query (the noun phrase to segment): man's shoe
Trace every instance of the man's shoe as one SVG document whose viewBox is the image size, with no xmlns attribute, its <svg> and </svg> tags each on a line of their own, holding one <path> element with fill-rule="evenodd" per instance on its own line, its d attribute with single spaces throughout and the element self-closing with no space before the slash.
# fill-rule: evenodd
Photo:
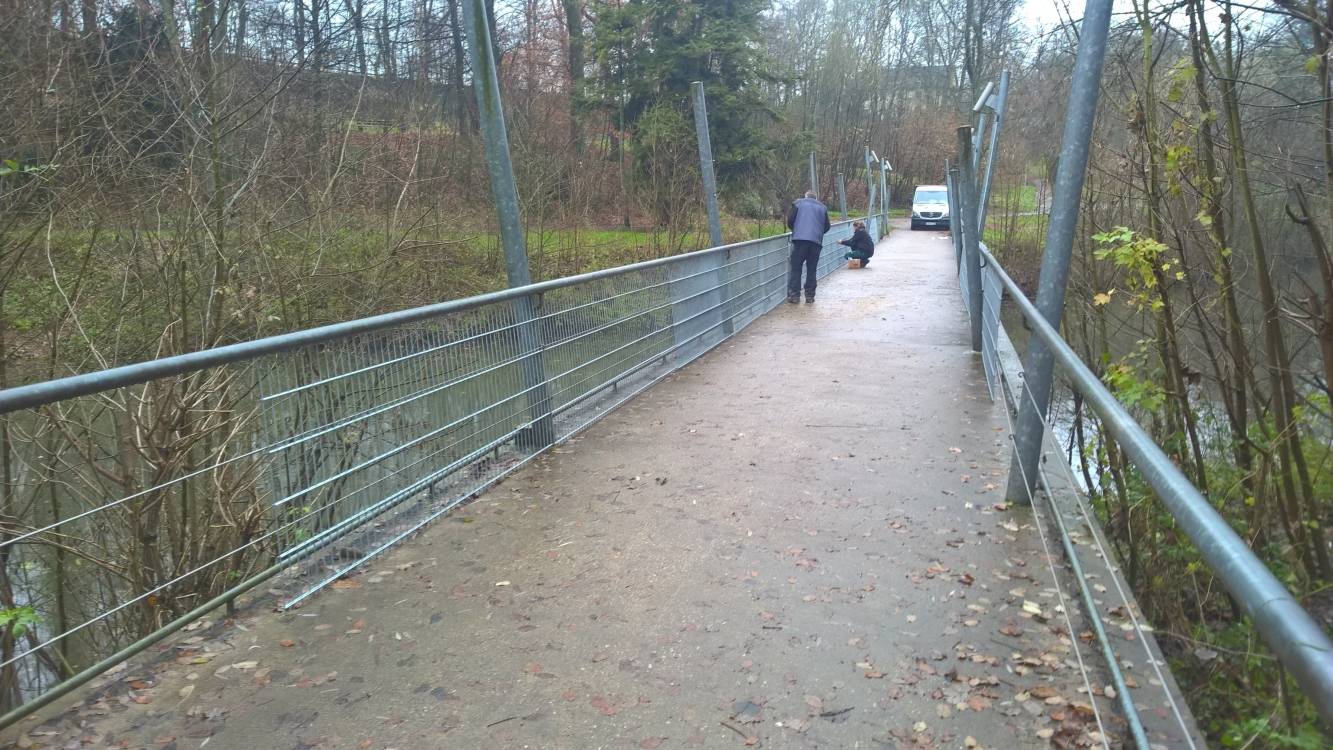
<svg viewBox="0 0 1333 750">
<path fill-rule="evenodd" d="M 812 304 L 815 302 L 815 298 L 813 295 L 809 295 L 805 297 L 805 302 L 808 304 Z"/>
<path fill-rule="evenodd" d="M 800 299 L 798 295 L 789 295 L 786 299 L 787 304 L 798 304 Z"/>
</svg>

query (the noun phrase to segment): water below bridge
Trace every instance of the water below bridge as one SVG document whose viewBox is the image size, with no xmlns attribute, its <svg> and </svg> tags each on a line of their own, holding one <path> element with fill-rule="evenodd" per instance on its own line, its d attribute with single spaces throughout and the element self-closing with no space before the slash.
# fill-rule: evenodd
<svg viewBox="0 0 1333 750">
<path fill-rule="evenodd" d="M 823 282 L 816 304 L 786 305 L 424 532 L 292 612 L 271 612 L 283 584 L 245 604 L 235 617 L 201 624 L 103 679 L 57 710 L 22 725 L 21 746 L 288 748 L 1028 747 L 1096 742 L 1095 701 L 1111 735 L 1120 734 L 1092 649 L 1070 636 L 1051 564 L 1029 511 L 1002 503 L 1009 444 L 1002 407 L 989 399 L 978 357 L 970 351 L 950 243 L 945 234 L 895 231 L 866 270 L 843 270 Z"/>
</svg>

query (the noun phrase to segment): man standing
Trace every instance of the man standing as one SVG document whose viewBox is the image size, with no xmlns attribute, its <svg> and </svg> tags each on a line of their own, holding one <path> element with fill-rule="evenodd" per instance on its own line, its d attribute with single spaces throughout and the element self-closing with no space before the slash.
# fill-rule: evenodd
<svg viewBox="0 0 1333 750">
<path fill-rule="evenodd" d="M 804 197 L 794 202 L 787 217 L 787 225 L 792 234 L 792 247 L 789 266 L 787 303 L 798 303 L 801 289 L 802 265 L 806 270 L 804 289 L 806 303 L 814 303 L 817 281 L 817 269 L 824 235 L 831 227 L 827 209 L 816 197 L 814 192 L 807 191 Z"/>
</svg>

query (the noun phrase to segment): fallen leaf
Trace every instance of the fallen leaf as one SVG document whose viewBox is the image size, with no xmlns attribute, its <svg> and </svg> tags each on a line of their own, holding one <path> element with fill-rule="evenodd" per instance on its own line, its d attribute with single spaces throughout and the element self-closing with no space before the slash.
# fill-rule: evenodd
<svg viewBox="0 0 1333 750">
<path fill-rule="evenodd" d="M 590 705 L 598 710 L 603 716 L 611 716 L 617 714 L 619 709 L 611 703 L 603 696 L 596 695 L 590 701 Z"/>
<path fill-rule="evenodd" d="M 1057 691 L 1048 686 L 1043 685 L 1032 688 L 1028 691 L 1032 697 L 1043 700 L 1058 695 Z"/>
<path fill-rule="evenodd" d="M 660 747 L 666 738 L 658 737 L 651 737 L 643 739 L 639 744 L 639 747 L 645 750 L 654 750 Z"/>
<path fill-rule="evenodd" d="M 295 641 L 291 639 L 282 639 L 278 644 L 283 648 L 290 648 L 295 646 Z"/>
</svg>

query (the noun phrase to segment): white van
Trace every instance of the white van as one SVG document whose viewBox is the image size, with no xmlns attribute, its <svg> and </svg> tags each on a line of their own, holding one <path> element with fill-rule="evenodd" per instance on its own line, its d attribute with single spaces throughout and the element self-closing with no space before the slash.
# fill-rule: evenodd
<svg viewBox="0 0 1333 750">
<path fill-rule="evenodd" d="M 948 205 L 947 188 L 943 185 L 919 185 L 916 189 L 913 197 L 911 218 L 911 229 L 915 230 L 927 227 L 949 228 L 950 222 Z"/>
</svg>

